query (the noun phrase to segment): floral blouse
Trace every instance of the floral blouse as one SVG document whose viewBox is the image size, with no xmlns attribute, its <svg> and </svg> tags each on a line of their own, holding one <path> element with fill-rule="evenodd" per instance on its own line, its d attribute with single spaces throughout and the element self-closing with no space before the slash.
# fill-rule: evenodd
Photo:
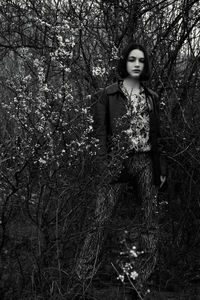
<svg viewBox="0 0 200 300">
<path fill-rule="evenodd" d="M 121 83 L 120 87 L 123 92 L 128 100 L 127 105 L 127 116 L 129 117 L 130 123 L 130 127 L 127 131 L 126 129 L 126 134 L 128 135 L 130 143 L 130 149 L 134 150 L 138 152 L 146 152 L 151 150 L 151 147 L 149 139 L 150 123 L 150 121 L 147 101 L 146 100 L 146 96 L 143 88 L 140 89 L 140 93 L 137 95 L 138 94 L 133 94 L 129 95 L 126 89 L 123 85 L 123 83 Z"/>
</svg>

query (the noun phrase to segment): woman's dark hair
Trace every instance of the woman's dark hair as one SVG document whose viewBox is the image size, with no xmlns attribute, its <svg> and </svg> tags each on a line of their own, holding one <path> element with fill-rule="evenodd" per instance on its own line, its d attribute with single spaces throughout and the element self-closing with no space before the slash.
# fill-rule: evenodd
<svg viewBox="0 0 200 300">
<path fill-rule="evenodd" d="M 128 57 L 131 51 L 135 49 L 141 50 L 144 54 L 144 69 L 140 76 L 140 80 L 143 81 L 148 81 L 151 75 L 149 60 L 147 52 L 143 46 L 139 44 L 131 43 L 123 50 L 122 55 L 122 56 L 119 61 L 118 66 L 118 73 L 120 76 L 120 77 L 124 79 L 125 78 L 128 76 L 127 69 L 127 63 Z"/>
</svg>

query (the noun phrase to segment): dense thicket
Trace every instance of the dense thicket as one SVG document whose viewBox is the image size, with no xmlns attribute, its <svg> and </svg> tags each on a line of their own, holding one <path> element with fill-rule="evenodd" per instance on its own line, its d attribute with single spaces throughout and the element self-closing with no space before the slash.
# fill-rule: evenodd
<svg viewBox="0 0 200 300">
<path fill-rule="evenodd" d="M 199 121 L 200 113 L 199 99 L 200 95 L 200 54 L 199 50 L 200 34 L 199 0 L 157 0 L 153 1 L 119 0 L 53 0 L 0 0 L 0 126 L 0 160 L 1 164 L 0 181 L 0 234 L 1 276 L 0 289 L 1 299 L 73 299 L 72 294 L 78 289 L 73 275 L 76 259 L 93 206 L 96 192 L 96 180 L 103 180 L 95 168 L 95 141 L 90 134 L 92 130 L 92 119 L 90 115 L 90 95 L 97 89 L 113 82 L 117 78 L 116 65 L 122 48 L 131 39 L 144 45 L 150 54 L 152 69 L 151 87 L 157 90 L 160 98 L 161 123 L 168 163 L 168 183 L 164 190 L 160 191 L 160 248 L 161 256 L 154 284 L 159 289 L 177 289 L 188 288 L 199 280 L 199 232 L 200 212 L 199 205 L 200 125 Z"/>
</svg>

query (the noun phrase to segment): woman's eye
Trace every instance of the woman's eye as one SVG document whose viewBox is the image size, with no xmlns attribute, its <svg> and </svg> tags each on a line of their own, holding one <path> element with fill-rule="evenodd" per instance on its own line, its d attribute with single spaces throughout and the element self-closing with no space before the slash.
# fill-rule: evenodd
<svg viewBox="0 0 200 300">
<path fill-rule="evenodd" d="M 130 58 L 129 57 L 128 62 L 135 62 L 136 60 L 136 58 Z M 139 60 L 140 63 L 144 63 L 144 58 L 142 58 L 140 59 Z"/>
</svg>

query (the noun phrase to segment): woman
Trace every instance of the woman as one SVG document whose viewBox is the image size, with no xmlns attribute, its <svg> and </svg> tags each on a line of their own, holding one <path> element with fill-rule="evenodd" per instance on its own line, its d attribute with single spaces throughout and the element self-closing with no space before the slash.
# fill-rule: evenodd
<svg viewBox="0 0 200 300">
<path fill-rule="evenodd" d="M 146 50 L 141 45 L 130 43 L 124 51 L 119 63 L 118 70 L 120 80 L 95 94 L 93 100 L 94 132 L 99 144 L 97 152 L 98 164 L 102 180 L 97 193 L 97 202 L 94 222 L 92 226 L 93 231 L 88 234 L 85 240 L 77 266 L 77 272 L 80 278 L 92 276 L 96 268 L 95 262 L 98 260 L 98 252 L 100 251 L 103 239 L 103 229 L 110 217 L 116 202 L 117 195 L 119 194 L 120 183 L 127 181 L 134 182 L 137 192 L 142 204 L 139 229 L 137 246 L 145 248 L 145 251 L 151 255 L 152 263 L 149 269 L 144 271 L 140 279 L 140 284 L 146 280 L 152 271 L 155 265 L 157 233 L 156 208 L 156 196 L 158 187 L 164 184 L 166 177 L 166 169 L 164 160 L 162 157 L 162 151 L 159 127 L 159 121 L 158 98 L 157 94 L 143 85 L 141 81 L 147 81 L 150 77 L 150 71 L 149 62 Z"/>
</svg>

